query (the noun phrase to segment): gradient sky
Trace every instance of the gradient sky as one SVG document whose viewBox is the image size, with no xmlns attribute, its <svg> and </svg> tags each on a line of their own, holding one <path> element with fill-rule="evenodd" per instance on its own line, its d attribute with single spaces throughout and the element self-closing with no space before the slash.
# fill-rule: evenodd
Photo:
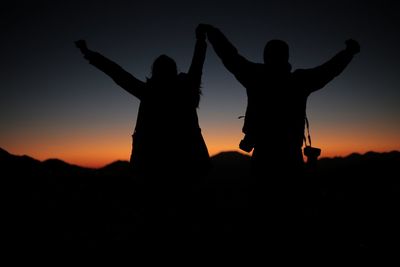
<svg viewBox="0 0 400 267">
<path fill-rule="evenodd" d="M 289 42 L 293 69 L 314 67 L 326 61 L 343 48 L 345 39 L 354 38 L 361 43 L 361 51 L 344 72 L 323 89 L 309 96 L 307 109 L 314 146 L 322 148 L 322 157 L 343 156 L 355 152 L 400 150 L 400 75 L 399 71 L 400 47 L 399 20 L 400 6 L 399 1 L 249 1 L 154 1 L 150 0 L 142 1 L 3 1 L 0 8 L 2 36 L 0 44 L 0 146 L 13 154 L 26 154 L 38 159 L 57 158 L 84 166 L 99 167 L 116 160 L 129 160 L 131 146 L 131 137 L 135 124 L 139 101 L 119 87 L 108 77 L 87 63 L 74 45 L 74 40 L 87 39 L 88 47 L 105 55 L 142 80 L 149 76 L 152 62 L 159 54 L 167 54 L 176 60 L 180 71 L 186 72 L 190 64 L 195 40 L 194 31 L 198 23 L 213 24 L 222 30 L 244 56 L 255 62 L 261 62 L 264 44 L 271 39 L 282 39 Z M 223 66 L 210 45 L 203 71 L 203 95 L 198 112 L 202 131 L 211 155 L 228 150 L 236 150 L 242 136 L 241 129 L 243 121 L 236 118 L 245 113 L 246 101 L 245 90 Z"/>
</svg>

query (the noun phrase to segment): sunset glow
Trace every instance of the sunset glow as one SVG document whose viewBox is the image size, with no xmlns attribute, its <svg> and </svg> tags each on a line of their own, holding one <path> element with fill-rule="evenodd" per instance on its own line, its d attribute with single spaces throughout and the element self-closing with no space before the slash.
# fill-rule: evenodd
<svg viewBox="0 0 400 267">
<path fill-rule="evenodd" d="M 119 132 L 111 132 L 107 134 L 100 134 L 95 137 L 76 134 L 76 136 L 72 135 L 68 138 L 60 135 L 58 139 L 53 136 L 43 136 L 43 139 L 37 140 L 28 140 L 24 143 L 18 144 L 14 142 L 8 142 L 15 145 L 4 146 L 10 153 L 20 155 L 28 155 L 40 160 L 45 160 L 51 158 L 58 158 L 70 163 L 82 166 L 91 167 L 95 168 L 104 166 L 114 161 L 119 160 L 129 161 L 131 150 L 131 141 L 130 133 L 122 134 Z M 398 142 L 398 137 L 376 133 L 358 134 L 355 136 L 351 133 L 336 133 L 332 132 L 323 136 L 316 131 L 314 132 L 313 145 L 322 149 L 321 157 L 343 157 L 355 152 L 360 153 L 365 153 L 369 151 L 382 152 L 396 150 L 400 150 L 400 146 Z M 243 135 L 240 133 L 240 129 L 236 132 L 231 133 L 223 129 L 203 130 L 211 157 L 223 151 L 238 151 L 245 154 L 245 152 L 239 150 L 238 145 Z M 378 144 L 373 141 L 380 138 L 384 139 Z"/>
<path fill-rule="evenodd" d="M 399 19 L 396 1 L 370 2 L 332 1 L 295 3 L 282 1 L 260 1 L 247 5 L 237 2 L 188 1 L 181 3 L 170 1 L 112 1 L 89 1 L 32 2 L 15 3 L 8 1 L 2 19 L 3 39 L 0 45 L 1 62 L 0 67 L 0 147 L 15 155 L 27 155 L 40 160 L 58 158 L 69 163 L 90 167 L 101 167 L 117 160 L 129 161 L 131 150 L 131 135 L 136 123 L 139 100 L 122 89 L 112 80 L 85 60 L 73 42 L 85 38 L 90 48 L 103 54 L 116 62 L 138 79 L 145 81 L 151 74 L 151 64 L 159 54 L 167 54 L 175 60 L 180 72 L 187 72 L 191 61 L 195 40 L 195 28 L 200 23 L 209 23 L 221 29 L 244 57 L 253 62 L 262 62 L 262 52 L 266 41 L 276 38 L 286 40 L 290 47 L 290 59 L 293 69 L 312 68 L 325 62 L 345 47 L 345 40 L 354 37 L 361 45 L 361 51 L 342 73 L 321 90 L 312 94 L 308 99 L 307 112 L 311 125 L 312 145 L 322 149 L 321 157 L 332 157 L 372 151 L 380 152 L 400 150 L 400 97 L 398 67 L 400 40 L 398 32 Z M 243 121 L 237 118 L 245 112 L 247 102 L 245 89 L 223 65 L 211 46 L 208 45 L 202 80 L 202 95 L 198 113 L 200 126 L 210 154 L 215 155 L 222 151 L 239 151 L 238 145 L 243 136 L 241 132 Z M 265 106 L 274 101 L 285 101 L 281 99 L 265 99 Z M 275 125 L 269 125 L 269 118 L 265 118 L 267 128 Z"/>
</svg>

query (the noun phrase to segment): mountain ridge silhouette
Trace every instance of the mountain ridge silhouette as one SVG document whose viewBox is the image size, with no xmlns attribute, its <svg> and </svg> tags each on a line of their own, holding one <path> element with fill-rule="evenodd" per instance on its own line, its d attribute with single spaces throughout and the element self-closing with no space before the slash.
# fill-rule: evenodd
<svg viewBox="0 0 400 267">
<path fill-rule="evenodd" d="M 58 159 L 39 161 L 26 155 L 20 156 L 10 154 L 5 149 L 0 149 L 0 170 L 4 173 L 2 181 L 7 183 L 9 198 L 8 207 L 12 224 L 8 227 L 21 238 L 33 240 L 44 240 L 49 244 L 55 243 L 61 245 L 69 241 L 100 245 L 110 241 L 125 240 L 128 245 L 140 235 L 146 215 L 143 210 L 150 210 L 167 200 L 171 189 L 176 193 L 187 189 L 186 196 L 191 195 L 195 200 L 193 205 L 198 212 L 192 226 L 188 221 L 184 227 L 193 227 L 205 235 L 245 233 L 247 228 L 252 226 L 252 221 L 247 217 L 251 207 L 249 200 L 253 195 L 250 179 L 251 161 L 249 156 L 235 151 L 222 152 L 212 157 L 213 168 L 204 179 L 193 181 L 188 176 L 189 187 L 182 185 L 176 189 L 177 183 L 163 184 L 163 187 L 146 188 L 131 174 L 129 161 L 116 161 L 97 169 L 86 168 L 70 164 Z M 352 245 L 357 238 L 354 234 L 360 232 L 360 248 L 388 248 L 392 243 L 386 239 L 391 236 L 400 223 L 396 210 L 400 204 L 400 183 L 399 178 L 400 151 L 392 151 L 383 153 L 369 152 L 363 154 L 353 153 L 346 157 L 322 158 L 318 161 L 317 168 L 309 173 L 300 190 L 306 190 L 310 206 L 303 206 L 304 210 L 311 214 L 310 226 L 325 234 L 316 236 L 321 247 L 344 246 Z M 150 201 L 146 192 L 157 195 L 151 192 L 161 192 L 163 196 Z M 175 177 L 160 177 L 167 182 Z M 266 179 L 277 178 L 272 172 Z M 168 215 L 161 210 L 160 216 Z M 181 203 L 186 201 L 183 193 Z M 163 204 L 167 212 L 172 211 Z M 266 194 L 263 187 L 260 194 Z M 37 243 L 31 243 L 32 247 L 36 247 Z"/>
<path fill-rule="evenodd" d="M 109 172 L 114 169 L 120 169 L 129 167 L 129 162 L 124 160 L 117 160 L 109 163 L 101 167 L 94 168 L 92 167 L 86 167 L 76 164 L 72 164 L 60 159 L 55 158 L 51 158 L 41 161 L 34 158 L 28 155 L 17 155 L 9 153 L 6 149 L 0 148 L 0 161 L 14 161 L 22 163 L 40 164 L 53 169 L 61 169 L 72 168 L 86 170 L 97 170 L 99 171 L 104 170 Z M 362 154 L 357 152 L 351 153 L 346 156 L 324 157 L 320 158 L 317 162 L 342 161 L 351 161 L 387 159 L 394 159 L 400 157 L 400 151 L 392 150 L 393 151 L 381 152 L 369 151 Z M 212 161 L 215 163 L 226 165 L 235 165 L 235 163 L 244 162 L 248 163 L 251 157 L 249 155 L 233 150 L 231 151 L 223 151 L 216 154 L 211 157 Z"/>
</svg>

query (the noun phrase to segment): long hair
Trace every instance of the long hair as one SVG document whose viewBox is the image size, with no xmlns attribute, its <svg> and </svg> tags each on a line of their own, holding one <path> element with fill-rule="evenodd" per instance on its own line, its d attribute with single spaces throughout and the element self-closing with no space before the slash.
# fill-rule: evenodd
<svg viewBox="0 0 400 267">
<path fill-rule="evenodd" d="M 156 88 L 160 85 L 164 85 L 172 83 L 178 79 L 178 74 L 177 65 L 175 61 L 167 55 L 163 54 L 156 58 L 152 65 L 151 77 L 147 80 L 149 84 L 155 85 Z M 192 95 L 191 101 L 197 108 L 200 101 L 201 89 L 199 84 L 198 88 L 192 88 L 196 91 L 196 95 Z M 183 92 L 177 88 L 173 91 L 165 91 L 166 94 L 171 95 L 175 95 L 175 97 L 184 97 L 188 94 L 180 94 Z M 189 88 L 180 88 L 187 93 Z M 186 77 L 183 73 L 182 77 Z M 186 78 L 179 78 L 184 79 Z"/>
</svg>

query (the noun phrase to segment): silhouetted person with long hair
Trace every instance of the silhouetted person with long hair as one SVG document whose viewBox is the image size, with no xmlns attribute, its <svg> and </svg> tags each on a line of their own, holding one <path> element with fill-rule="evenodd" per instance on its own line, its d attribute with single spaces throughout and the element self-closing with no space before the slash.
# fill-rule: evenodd
<svg viewBox="0 0 400 267">
<path fill-rule="evenodd" d="M 140 100 L 140 104 L 133 138 L 132 151 L 130 161 L 136 173 L 146 175 L 174 173 L 178 171 L 205 172 L 209 166 L 209 156 L 207 148 L 202 136 L 197 114 L 201 93 L 200 89 L 203 63 L 204 63 L 207 45 L 205 39 L 206 37 L 200 26 L 196 31 L 197 40 L 191 65 L 187 73 L 178 73 L 175 61 L 166 55 L 160 55 L 154 62 L 152 66 L 152 76 L 145 82 L 141 81 L 115 63 L 99 53 L 89 50 L 83 40 L 77 41 L 76 44 L 90 64 L 102 71 L 109 76 L 121 87 Z"/>
<path fill-rule="evenodd" d="M 209 154 L 199 126 L 197 111 L 200 102 L 202 69 L 205 58 L 207 46 L 205 33 L 203 27 L 197 27 L 196 32 L 197 39 L 191 64 L 187 73 L 178 73 L 175 61 L 166 55 L 159 56 L 153 63 L 151 77 L 145 82 L 141 81 L 104 56 L 87 48 L 85 41 L 81 40 L 76 42 L 76 44 L 90 64 L 96 67 L 112 78 L 118 85 L 140 100 L 140 104 L 135 129 L 133 136 L 132 151 L 130 161 L 132 165 L 135 177 L 142 182 L 144 187 L 138 193 L 146 223 L 144 232 L 153 235 L 164 234 L 169 232 L 174 233 L 190 226 L 190 217 L 191 205 L 194 199 L 192 186 L 200 176 L 206 173 L 210 166 Z"/>
</svg>

